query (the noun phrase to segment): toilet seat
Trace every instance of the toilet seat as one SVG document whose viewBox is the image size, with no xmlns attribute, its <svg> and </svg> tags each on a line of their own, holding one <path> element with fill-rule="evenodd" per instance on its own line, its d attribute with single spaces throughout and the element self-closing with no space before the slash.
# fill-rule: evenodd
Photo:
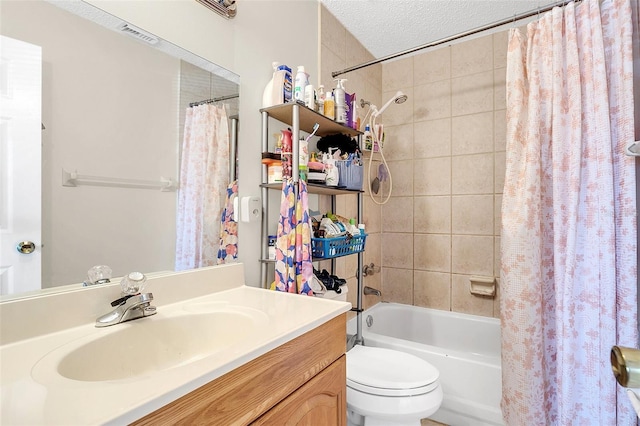
<svg viewBox="0 0 640 426">
<path fill-rule="evenodd" d="M 390 349 L 357 345 L 347 352 L 347 387 L 369 394 L 383 396 L 412 396 L 425 394 L 432 391 L 438 387 L 437 380 L 439 376 L 438 370 L 426 361 L 414 355 Z"/>
</svg>

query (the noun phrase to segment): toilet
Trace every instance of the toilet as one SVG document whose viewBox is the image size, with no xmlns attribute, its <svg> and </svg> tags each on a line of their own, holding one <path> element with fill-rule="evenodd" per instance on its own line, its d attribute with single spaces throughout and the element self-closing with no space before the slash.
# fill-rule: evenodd
<svg viewBox="0 0 640 426">
<path fill-rule="evenodd" d="M 438 380 L 439 374 L 438 370 L 426 361 L 414 355 L 399 351 L 384 348 L 357 345 L 347 352 L 347 422 L 349 426 L 419 426 L 421 419 L 428 417 L 437 411 L 442 402 L 443 392 Z"/>
</svg>

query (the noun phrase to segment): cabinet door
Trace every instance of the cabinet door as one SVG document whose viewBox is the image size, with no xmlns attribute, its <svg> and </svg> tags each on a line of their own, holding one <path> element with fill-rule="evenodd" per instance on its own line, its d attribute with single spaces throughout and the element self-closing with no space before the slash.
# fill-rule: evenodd
<svg viewBox="0 0 640 426">
<path fill-rule="evenodd" d="M 339 359 L 254 422 L 253 425 L 317 426 L 321 425 L 334 426 L 346 426 L 346 359 L 344 355 Z"/>
</svg>

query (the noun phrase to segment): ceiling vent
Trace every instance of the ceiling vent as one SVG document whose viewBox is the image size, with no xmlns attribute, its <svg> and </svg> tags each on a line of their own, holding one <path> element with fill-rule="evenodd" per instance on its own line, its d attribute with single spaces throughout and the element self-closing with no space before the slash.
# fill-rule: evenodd
<svg viewBox="0 0 640 426">
<path fill-rule="evenodd" d="M 137 39 L 145 42 L 149 44 L 154 45 L 158 43 L 159 39 L 153 35 L 143 30 L 125 22 L 118 26 L 118 29 L 122 32 Z"/>
<path fill-rule="evenodd" d="M 237 12 L 236 7 L 236 0 L 195 0 L 199 3 L 214 11 L 227 19 L 235 17 Z"/>
</svg>

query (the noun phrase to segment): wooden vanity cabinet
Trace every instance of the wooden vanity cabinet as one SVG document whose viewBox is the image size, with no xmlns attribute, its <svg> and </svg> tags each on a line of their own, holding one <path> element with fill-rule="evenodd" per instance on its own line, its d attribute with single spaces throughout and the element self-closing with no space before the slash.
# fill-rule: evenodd
<svg viewBox="0 0 640 426">
<path fill-rule="evenodd" d="M 313 425 L 346 426 L 346 313 L 341 315 L 245 364 L 138 420 L 133 425 L 162 425 L 166 424 L 197 425 Z"/>
</svg>

